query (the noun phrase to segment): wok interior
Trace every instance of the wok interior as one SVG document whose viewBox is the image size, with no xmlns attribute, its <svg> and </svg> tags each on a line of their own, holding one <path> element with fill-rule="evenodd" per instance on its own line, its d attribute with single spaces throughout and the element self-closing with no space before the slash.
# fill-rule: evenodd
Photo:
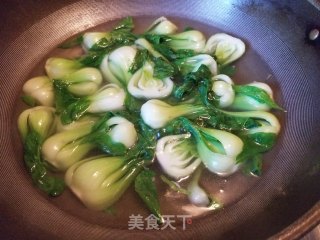
<svg viewBox="0 0 320 240">
<path fill-rule="evenodd" d="M 131 188 L 115 207 L 117 211 L 115 216 L 108 214 L 89 211 L 67 190 L 60 198 L 49 199 L 33 187 L 22 163 L 22 146 L 16 144 L 20 140 L 14 123 L 22 105 L 18 97 L 23 83 L 27 78 L 41 73 L 45 59 L 49 56 L 60 54 L 74 54 L 71 52 L 63 53 L 59 50 L 54 50 L 57 45 L 70 36 L 96 26 L 100 30 L 113 24 L 115 19 L 129 15 L 133 15 L 138 27 L 144 27 L 158 16 L 165 15 L 181 26 L 191 26 L 204 32 L 207 36 L 218 31 L 226 32 L 244 39 L 248 46 L 246 54 L 237 64 L 237 74 L 234 78 L 236 82 L 241 83 L 256 81 L 265 81 L 271 85 L 276 94 L 275 98 L 288 112 L 279 113 L 283 128 L 276 147 L 269 153 L 265 155 L 264 170 L 261 179 L 238 173 L 226 180 L 206 173 L 202 183 L 216 195 L 223 188 L 228 195 L 221 196 L 226 202 L 225 208 L 217 212 L 209 213 L 197 211 L 188 204 L 185 198 L 167 190 L 167 186 L 159 183 L 160 200 L 165 214 L 180 214 L 191 213 L 196 217 L 188 231 L 176 230 L 172 236 L 170 231 L 150 232 L 143 233 L 150 238 L 175 236 L 186 237 L 195 236 L 236 239 L 264 238 L 277 233 L 300 217 L 318 201 L 320 193 L 317 184 L 319 177 L 319 133 L 319 111 L 316 110 L 319 102 L 317 95 L 320 86 L 309 77 L 310 72 L 301 65 L 293 50 L 273 32 L 255 19 L 221 1 L 213 4 L 208 1 L 198 4 L 194 1 L 187 2 L 178 1 L 174 3 L 167 1 L 155 5 L 141 1 L 128 2 L 122 1 L 110 6 L 110 1 L 89 3 L 89 1 L 70 5 L 40 21 L 36 27 L 30 29 L 9 47 L 2 56 L 0 64 L 4 70 L 3 76 L 12 80 L 8 92 L 1 97 L 10 99 L 7 107 L 2 110 L 1 114 L 5 122 L 0 126 L 4 133 L 9 129 L 14 129 L 11 139 L 6 142 L 7 149 L 4 156 L 11 160 L 2 163 L 9 169 L 4 173 L 4 182 L 6 186 L 16 178 L 20 184 L 6 196 L 13 201 L 4 200 L 7 209 L 5 213 L 18 223 L 38 219 L 39 213 L 42 217 L 43 223 L 36 221 L 30 234 L 62 234 L 61 236 L 75 237 L 75 233 L 66 233 L 82 225 L 82 233 L 90 233 L 96 237 L 122 233 L 123 239 L 133 233 L 140 237 L 141 232 L 125 232 L 128 225 L 128 216 L 134 214 L 149 215 Z M 23 55 L 24 62 L 17 72 L 10 71 L 17 65 Z M 65 233 L 51 232 L 59 226 Z M 44 223 L 52 224 L 52 230 L 46 229 Z M 13 213 L 28 216 L 22 219 Z M 57 221 L 67 222 L 60 226 Z M 145 5 L 144 12 L 139 6 Z M 46 213 L 52 214 L 50 218 Z"/>
</svg>

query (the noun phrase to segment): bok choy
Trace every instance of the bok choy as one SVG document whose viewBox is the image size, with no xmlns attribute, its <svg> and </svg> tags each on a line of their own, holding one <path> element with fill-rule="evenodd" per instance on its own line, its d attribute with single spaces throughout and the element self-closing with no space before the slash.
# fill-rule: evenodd
<svg viewBox="0 0 320 240">
<path fill-rule="evenodd" d="M 230 107 L 236 110 L 245 110 L 243 111 L 256 110 L 269 111 L 271 108 L 281 110 L 282 108 L 275 103 L 273 99 L 273 94 L 272 90 L 268 84 L 260 82 L 255 82 L 250 84 L 242 85 L 235 85 L 234 88 L 235 93 L 235 97 L 234 101 Z"/>
<path fill-rule="evenodd" d="M 164 79 L 158 79 L 154 77 L 154 68 L 151 62 L 147 62 L 137 71 L 136 71 L 129 81 L 128 86 L 128 90 L 131 95 L 137 98 L 151 99 L 158 98 L 164 98 L 170 95 L 173 89 L 174 84 L 170 78 L 168 77 Z"/>
<path fill-rule="evenodd" d="M 183 49 L 192 50 L 198 53 L 202 52 L 203 48 L 204 50 L 206 40 L 204 35 L 200 31 L 194 30 L 188 30 L 190 31 L 185 31 L 180 33 L 172 34 L 167 36 L 165 41 L 168 46 L 175 50 L 179 50 Z"/>
<path fill-rule="evenodd" d="M 150 34 L 166 35 L 175 33 L 178 29 L 178 27 L 172 22 L 165 17 L 162 16 L 154 21 L 147 29 L 147 32 Z"/>
<path fill-rule="evenodd" d="M 75 96 L 69 92 L 68 87 L 63 81 L 58 80 L 54 81 L 56 105 L 57 109 L 61 114 L 61 122 L 64 124 L 68 124 L 73 121 L 77 120 L 81 117 L 86 113 L 101 113 L 111 111 L 120 110 L 124 108 L 124 104 L 126 96 L 125 90 L 115 84 L 107 84 L 102 87 L 96 92 L 92 95 L 80 98 Z"/>
<path fill-rule="evenodd" d="M 113 206 L 124 194 L 131 185 L 160 225 L 164 220 L 160 207 L 166 204 L 158 191 L 159 177 L 174 191 L 198 208 L 217 209 L 224 203 L 217 202 L 201 179 L 202 173 L 224 179 L 238 170 L 258 176 L 262 174 L 263 154 L 274 147 L 281 128 L 278 116 L 274 111 L 283 110 L 276 102 L 271 86 L 261 82 L 250 82 L 250 73 L 246 84 L 238 85 L 236 70 L 243 63 L 235 61 L 244 55 L 246 46 L 243 40 L 224 33 L 217 33 L 208 38 L 199 30 L 188 27 L 181 32 L 175 24 L 165 17 L 158 18 L 140 33 L 135 31 L 133 19 L 127 16 L 111 29 L 88 32 L 77 36 L 59 46 L 63 48 L 83 47 L 83 55 L 73 58 L 64 58 L 68 52 L 47 59 L 44 67 L 46 75 L 30 78 L 23 86 L 23 101 L 30 106 L 37 106 L 23 111 L 18 118 L 18 127 L 24 146 L 24 161 L 35 185 L 52 197 L 62 193 L 66 184 L 88 209 L 102 211 Z M 65 176 L 63 180 L 52 175 L 54 171 Z M 155 168 L 155 161 L 161 167 Z"/>
<path fill-rule="evenodd" d="M 228 76 L 223 74 L 215 75 L 212 79 L 213 83 L 212 84 L 212 90 L 214 93 L 218 98 L 218 106 L 222 108 L 224 108 L 230 106 L 233 102 L 234 104 L 235 93 L 233 87 L 233 83 L 232 79 Z"/>
<path fill-rule="evenodd" d="M 183 122 L 183 126 L 191 133 L 195 140 L 199 156 L 202 161 L 209 171 L 221 175 L 226 176 L 231 174 L 235 172 L 238 168 L 236 160 L 237 156 L 242 152 L 243 147 L 243 143 L 241 139 L 237 136 L 229 132 L 215 129 L 199 127 L 193 124 L 188 120 L 183 118 L 181 121 Z"/>
<path fill-rule="evenodd" d="M 87 208 L 94 210 L 105 210 L 119 200 L 141 170 L 143 165 L 142 162 L 132 160 L 128 162 L 122 157 L 110 157 L 102 155 L 103 156 L 96 156 L 82 160 L 71 166 L 67 171 L 65 175 L 65 182 L 72 191 L 83 203 Z"/>
<path fill-rule="evenodd" d="M 195 114 L 197 114 L 205 112 L 205 107 L 200 105 L 199 106 L 191 104 L 182 104 L 174 106 L 168 104 L 160 100 L 152 99 L 143 104 L 141 108 L 141 116 L 144 122 L 149 126 L 155 129 L 164 127 L 166 125 L 171 121 L 178 117 L 183 116 L 191 116 L 191 117 Z"/>
<path fill-rule="evenodd" d="M 244 54 L 245 50 L 245 45 L 243 41 L 239 39 L 224 33 L 217 33 L 210 37 L 206 43 L 205 47 L 204 48 L 204 52 L 205 52 L 216 57 L 218 63 L 224 65 L 228 64 L 236 60 L 242 56 Z"/>
<path fill-rule="evenodd" d="M 90 133 L 93 125 L 92 123 L 88 123 L 78 128 L 74 129 L 57 133 L 48 138 L 43 144 L 42 149 L 42 153 L 43 159 L 52 165 L 56 170 L 63 171 L 67 170 L 71 165 L 80 160 L 94 148 L 94 144 L 88 143 L 83 143 L 83 138 Z"/>
<path fill-rule="evenodd" d="M 101 40 L 104 39 L 109 40 L 111 36 L 109 35 L 112 35 L 108 32 L 88 32 L 83 35 L 82 48 L 83 46 L 84 50 L 88 51 L 96 44 Z"/>
<path fill-rule="evenodd" d="M 125 46 L 118 48 L 112 52 L 108 55 L 105 56 L 102 61 L 100 67 L 100 69 L 106 81 L 117 84 L 120 86 L 126 86 L 132 75 L 129 70 L 134 60 L 137 51 L 136 48 L 129 46 Z"/>
<path fill-rule="evenodd" d="M 156 153 L 157 159 L 161 166 L 164 172 L 171 177 L 178 180 L 182 178 L 187 177 L 192 174 L 201 162 L 196 149 L 193 143 L 190 139 L 190 135 L 186 134 L 179 135 L 173 135 L 164 137 L 157 141 Z"/>
<path fill-rule="evenodd" d="M 49 58 L 46 62 L 45 68 L 48 75 L 51 80 L 61 80 L 65 82 L 68 86 L 68 90 L 74 94 L 80 96 L 90 95 L 97 91 L 102 82 L 102 76 L 99 70 L 95 68 L 85 67 L 83 69 L 82 64 L 75 60 L 66 59 L 62 58 Z"/>
<path fill-rule="evenodd" d="M 39 105 L 52 107 L 54 104 L 54 94 L 52 81 L 46 76 L 40 76 L 29 79 L 23 86 L 23 91 L 25 95 L 26 96 L 30 96 Z"/>
<path fill-rule="evenodd" d="M 50 107 L 40 106 L 28 109 L 21 113 L 18 119 L 18 128 L 24 144 L 24 158 L 25 164 L 31 176 L 34 183 L 37 187 L 51 196 L 58 196 L 63 192 L 64 188 L 64 184 L 63 180 L 50 175 L 44 160 L 41 156 L 41 151 L 43 142 L 54 133 L 56 125 L 56 119 L 54 115 L 54 109 Z"/>
</svg>

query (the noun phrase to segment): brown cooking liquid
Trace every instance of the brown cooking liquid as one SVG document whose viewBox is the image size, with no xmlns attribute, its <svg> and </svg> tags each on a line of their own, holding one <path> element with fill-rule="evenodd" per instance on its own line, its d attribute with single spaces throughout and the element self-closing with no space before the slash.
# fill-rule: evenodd
<svg viewBox="0 0 320 240">
<path fill-rule="evenodd" d="M 48 198 L 50 202 L 63 211 L 85 221 L 107 227 L 127 229 L 130 214 L 136 215 L 141 214 L 144 218 L 148 217 L 150 213 L 134 191 L 132 186 L 125 193 L 119 201 L 114 206 L 110 212 L 96 212 L 88 209 L 67 189 L 61 196 L 54 198 Z M 235 203 L 246 195 L 246 194 L 259 178 L 252 176 L 245 175 L 240 171 L 228 177 L 220 177 L 205 170 L 202 174 L 200 184 L 209 193 L 222 203 L 225 208 Z M 175 192 L 158 178 L 162 172 L 156 160 L 152 167 L 157 173 L 156 181 L 162 213 L 165 215 L 192 215 L 194 220 L 199 217 L 209 214 L 214 214 L 215 212 L 206 208 L 200 208 L 195 206 L 190 203 L 185 195 Z M 272 73 L 270 69 L 267 65 L 251 47 L 249 42 L 245 40 L 247 48 L 245 55 L 240 60 L 235 63 L 237 70 L 233 79 L 236 84 L 240 84 L 258 81 L 267 82 L 273 89 L 275 93 L 275 98 L 279 100 L 278 95 L 277 83 L 272 77 Z M 48 57 L 61 57 L 72 58 L 82 55 L 83 51 L 79 46 L 71 49 L 60 49 L 48 50 L 48 54 L 46 58 L 41 60 L 30 74 L 30 78 L 36 76 L 45 74 L 44 67 L 45 62 Z M 203 32 L 208 37 L 215 33 L 222 32 L 226 32 L 222 29 L 218 29 L 212 26 L 192 20 L 170 17 L 169 19 L 173 21 L 181 30 L 188 26 Z M 143 17 L 134 17 L 135 29 L 137 33 L 142 31 L 147 28 L 156 17 L 143 16 Z M 86 31 L 108 31 L 120 20 L 116 20 L 98 26 Z M 264 164 L 263 171 L 267 171 L 268 167 L 273 160 L 268 158 L 269 154 L 266 154 Z M 20 113 L 24 103 L 20 103 L 18 107 Z M 237 36 L 236 32 L 229 34 Z"/>
</svg>

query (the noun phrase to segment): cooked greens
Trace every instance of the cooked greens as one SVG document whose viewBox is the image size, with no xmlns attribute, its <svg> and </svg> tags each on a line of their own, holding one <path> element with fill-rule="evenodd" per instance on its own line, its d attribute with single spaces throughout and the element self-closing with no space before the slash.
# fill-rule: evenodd
<svg viewBox="0 0 320 240">
<path fill-rule="evenodd" d="M 63 192 L 64 188 L 64 184 L 63 180 L 50 175 L 47 167 L 41 155 L 41 150 L 43 142 L 53 133 L 55 128 L 56 122 L 54 114 L 54 109 L 50 107 L 42 106 L 31 108 L 26 110 L 21 113 L 18 119 L 18 128 L 22 138 L 24 145 L 24 158 L 25 164 L 28 170 L 31 175 L 32 179 L 36 186 L 51 196 L 58 196 Z"/>
<path fill-rule="evenodd" d="M 93 210 L 106 210 L 113 206 L 133 183 L 137 194 L 155 216 L 159 223 L 163 222 L 159 198 L 158 185 L 159 179 L 168 184 L 170 189 L 184 195 L 195 206 L 213 209 L 221 207 L 222 203 L 216 201 L 206 189 L 201 186 L 201 175 L 203 171 L 221 177 L 230 175 L 241 169 L 246 173 L 262 175 L 263 155 L 275 145 L 281 126 L 276 116 L 270 110 L 284 110 L 275 102 L 271 87 L 265 83 L 259 82 L 237 85 L 234 76 L 236 69 L 236 62 L 245 52 L 245 44 L 242 40 L 224 33 L 217 33 L 207 39 L 203 33 L 189 27 L 180 32 L 177 26 L 165 17 L 158 18 L 142 33 L 134 33 L 134 23 L 132 17 L 127 17 L 111 30 L 103 32 L 87 32 L 62 44 L 61 48 L 83 47 L 83 56 L 73 59 L 63 58 L 59 56 L 50 58 L 46 61 L 45 68 L 46 75 L 31 78 L 23 86 L 23 100 L 29 105 L 33 107 L 22 112 L 18 119 L 18 126 L 24 146 L 24 156 L 25 164 L 36 186 L 52 197 L 62 193 L 66 184 L 84 205 Z M 155 160 L 159 163 L 163 174 L 154 170 Z M 50 175 L 55 172 L 64 174 L 64 178 Z"/>
</svg>

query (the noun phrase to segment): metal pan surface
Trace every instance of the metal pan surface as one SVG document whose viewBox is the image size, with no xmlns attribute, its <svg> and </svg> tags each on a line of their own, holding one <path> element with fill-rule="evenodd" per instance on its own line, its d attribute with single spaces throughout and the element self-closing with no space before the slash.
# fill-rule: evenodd
<svg viewBox="0 0 320 240">
<path fill-rule="evenodd" d="M 276 1 L 222 0 L 187 1 L 179 0 L 173 1 L 115 0 L 77 1 L 15 1 L 1 1 L 0 16 L 4 19 L 0 26 L 1 45 L 0 56 L 0 121 L 1 141 L 0 158 L 1 173 L 0 184 L 0 222 L 2 226 L 0 232 L 1 239 L 153 239 L 295 239 L 302 236 L 320 221 L 320 170 L 320 96 L 320 56 L 319 49 L 305 43 L 305 29 L 309 23 L 320 25 L 320 12 L 306 1 L 284 1 L 280 4 Z M 58 199 L 50 199 L 35 189 L 23 165 L 22 156 L 22 148 L 16 126 L 16 122 L 22 85 L 35 71 L 36 66 L 41 65 L 47 56 L 62 42 L 74 35 L 92 28 L 113 22 L 125 16 L 133 16 L 143 25 L 143 19 L 151 19 L 161 16 L 177 19 L 180 25 L 195 24 L 208 33 L 223 31 L 244 39 L 248 47 L 248 60 L 240 62 L 238 76 L 243 82 L 261 79 L 268 82 L 275 88 L 276 98 L 287 111 L 280 116 L 283 127 L 277 146 L 266 157 L 263 174 L 259 179 L 245 180 L 237 175 L 230 180 L 236 188 L 242 189 L 236 197 L 220 211 L 202 215 L 194 218 L 191 225 L 184 230 L 180 225 L 174 230 L 169 229 L 156 231 L 128 230 L 128 215 L 132 209 L 132 214 L 140 213 L 139 202 L 129 194 L 129 200 L 123 201 L 128 207 L 119 218 L 100 213 L 89 212 L 68 193 Z M 169 212 L 175 210 L 170 205 L 162 209 Z"/>
</svg>

